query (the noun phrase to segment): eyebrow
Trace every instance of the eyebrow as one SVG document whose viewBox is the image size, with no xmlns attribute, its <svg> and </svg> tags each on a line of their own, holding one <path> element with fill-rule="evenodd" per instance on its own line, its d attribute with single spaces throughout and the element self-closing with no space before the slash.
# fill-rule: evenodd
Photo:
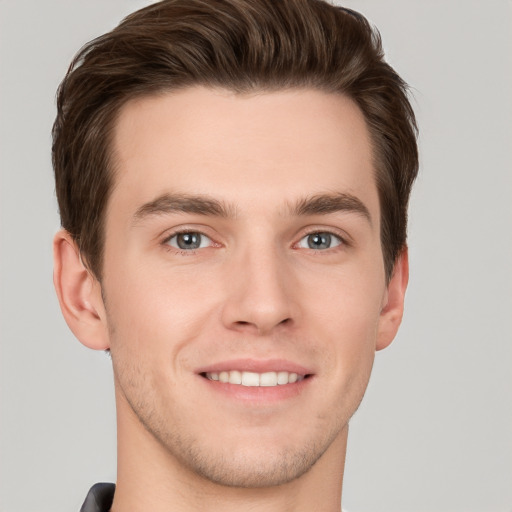
<svg viewBox="0 0 512 512">
<path fill-rule="evenodd" d="M 233 218 L 237 216 L 237 207 L 205 195 L 174 194 L 166 193 L 138 208 L 133 217 L 134 224 L 143 220 L 147 217 L 175 213 L 185 213 L 226 218 Z M 294 216 L 323 215 L 339 212 L 345 212 L 354 213 L 362 216 L 372 223 L 371 217 L 368 209 L 358 197 L 348 193 L 330 193 L 311 196 L 300 199 L 293 204 L 288 204 L 287 210 L 289 215 Z"/>
<path fill-rule="evenodd" d="M 133 217 L 134 224 L 148 217 L 173 213 L 187 213 L 228 218 L 227 217 L 236 217 L 236 209 L 222 201 L 202 195 L 174 194 L 166 193 L 147 203 L 138 208 Z"/>
<path fill-rule="evenodd" d="M 369 210 L 365 205 L 358 197 L 348 193 L 335 193 L 333 194 L 320 194 L 304 198 L 298 201 L 291 209 L 292 215 L 300 216 L 315 215 L 325 215 L 340 212 L 345 212 L 354 213 L 363 216 L 372 225 L 372 220 Z"/>
</svg>

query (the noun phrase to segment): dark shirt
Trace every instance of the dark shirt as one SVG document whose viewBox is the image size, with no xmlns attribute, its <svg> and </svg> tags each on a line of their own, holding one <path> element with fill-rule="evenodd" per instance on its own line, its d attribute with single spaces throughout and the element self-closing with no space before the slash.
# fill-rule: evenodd
<svg viewBox="0 0 512 512">
<path fill-rule="evenodd" d="M 109 512 L 112 504 L 115 490 L 115 484 L 111 483 L 97 483 L 90 489 L 84 502 L 79 512 Z"/>
<path fill-rule="evenodd" d="M 113 501 L 116 484 L 110 483 L 98 483 L 92 486 L 80 510 L 80 512 L 109 512 Z"/>
</svg>

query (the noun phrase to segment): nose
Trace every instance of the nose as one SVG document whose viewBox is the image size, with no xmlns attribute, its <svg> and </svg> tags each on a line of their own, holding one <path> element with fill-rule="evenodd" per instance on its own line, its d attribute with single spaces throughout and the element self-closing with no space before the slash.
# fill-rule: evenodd
<svg viewBox="0 0 512 512">
<path fill-rule="evenodd" d="M 294 289 L 292 272 L 284 257 L 275 250 L 262 251 L 260 246 L 260 251 L 248 251 L 230 263 L 226 283 L 227 295 L 223 308 L 222 317 L 225 327 L 242 332 L 263 335 L 271 333 L 273 330 L 292 325 L 296 322 L 298 309 L 293 296 Z"/>
</svg>

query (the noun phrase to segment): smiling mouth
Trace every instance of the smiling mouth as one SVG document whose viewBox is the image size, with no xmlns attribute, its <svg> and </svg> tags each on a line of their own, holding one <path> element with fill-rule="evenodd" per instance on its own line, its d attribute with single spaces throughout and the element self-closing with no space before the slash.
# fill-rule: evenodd
<svg viewBox="0 0 512 512">
<path fill-rule="evenodd" d="M 233 371 L 209 372 L 200 373 L 205 379 L 222 383 L 238 385 L 249 387 L 269 387 L 282 386 L 296 383 L 308 378 L 309 374 L 303 375 L 292 372 L 283 371 L 273 372 L 268 372 L 260 373 L 245 371 L 231 370 Z"/>
</svg>

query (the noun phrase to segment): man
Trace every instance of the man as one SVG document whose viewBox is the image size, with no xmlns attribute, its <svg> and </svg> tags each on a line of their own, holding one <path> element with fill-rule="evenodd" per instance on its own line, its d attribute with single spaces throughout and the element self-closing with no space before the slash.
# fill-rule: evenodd
<svg viewBox="0 0 512 512">
<path fill-rule="evenodd" d="M 339 511 L 349 420 L 360 403 L 369 379 L 375 351 L 390 345 L 400 324 L 408 275 L 406 236 L 407 201 L 418 167 L 414 117 L 402 79 L 384 62 L 379 37 L 360 14 L 319 1 L 309 0 L 167 0 L 133 13 L 111 32 L 91 42 L 78 54 L 59 90 L 53 156 L 62 226 L 54 241 L 55 285 L 65 319 L 80 342 L 93 349 L 110 351 L 114 368 L 118 429 L 118 483 L 92 487 L 82 511 L 226 511 L 243 509 L 273 511 Z"/>
</svg>

